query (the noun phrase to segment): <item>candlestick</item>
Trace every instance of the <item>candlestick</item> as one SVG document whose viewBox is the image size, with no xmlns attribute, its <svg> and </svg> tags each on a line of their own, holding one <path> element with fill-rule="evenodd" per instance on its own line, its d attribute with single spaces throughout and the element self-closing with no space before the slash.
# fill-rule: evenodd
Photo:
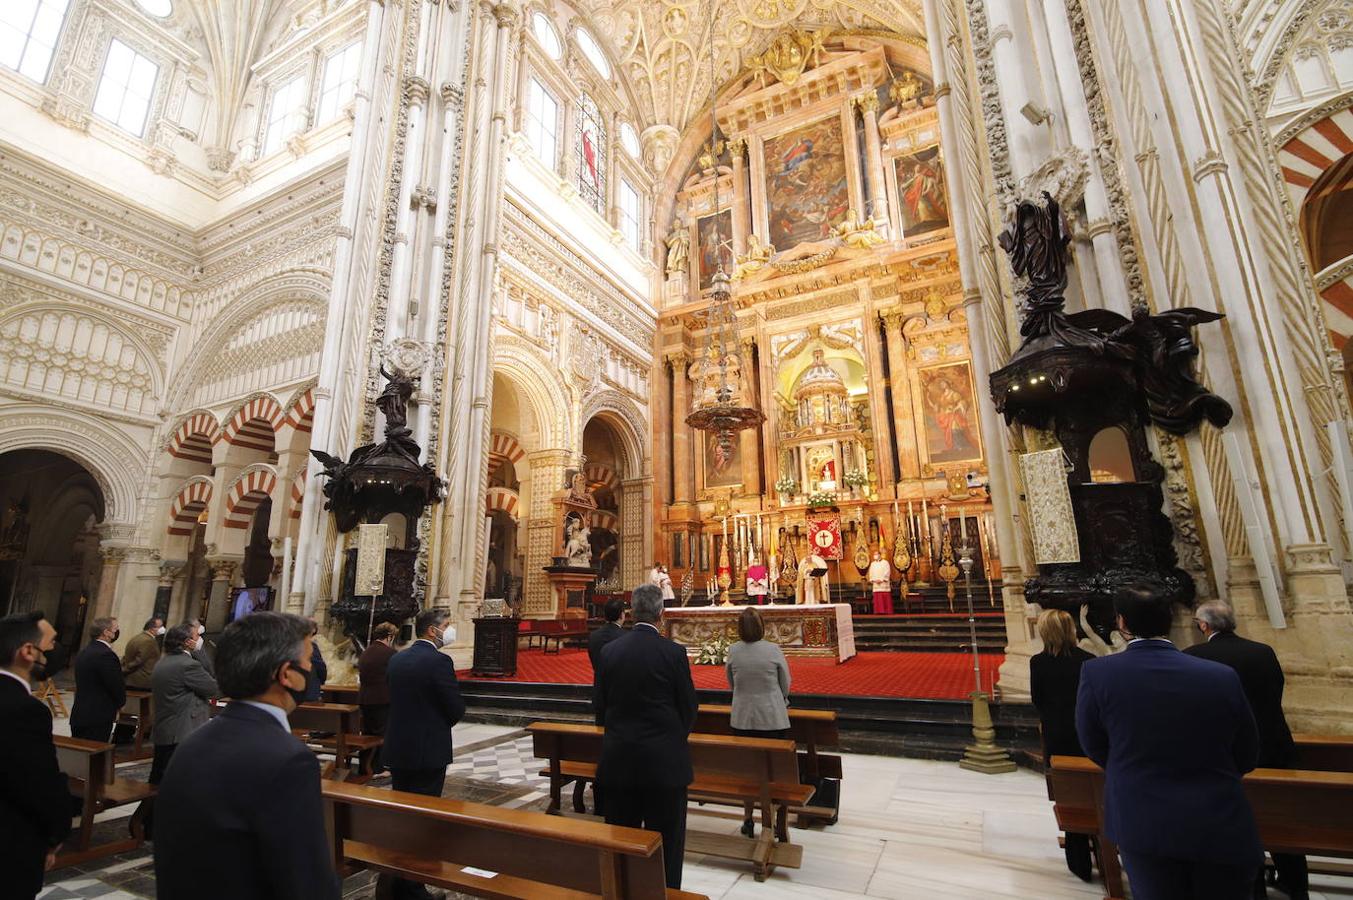
<svg viewBox="0 0 1353 900">
<path fill-rule="evenodd" d="M 960 533 L 960 539 L 964 546 L 966 546 L 966 516 L 963 508 L 961 506 L 959 509 Z"/>
</svg>

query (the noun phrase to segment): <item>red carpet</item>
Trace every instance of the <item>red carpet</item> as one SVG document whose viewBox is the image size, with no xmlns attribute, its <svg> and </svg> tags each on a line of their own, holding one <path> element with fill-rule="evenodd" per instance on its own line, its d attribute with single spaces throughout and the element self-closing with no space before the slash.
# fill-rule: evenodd
<svg viewBox="0 0 1353 900">
<path fill-rule="evenodd" d="M 929 699 L 966 699 L 973 686 L 972 656 L 964 653 L 894 652 L 861 652 L 843 665 L 827 659 L 789 657 L 793 694 L 808 694 Z M 467 671 L 458 673 L 461 680 L 588 685 L 592 684 L 592 671 L 586 650 L 568 649 L 546 655 L 539 649 L 521 649 L 518 655 L 518 672 L 513 678 L 472 678 Z M 723 666 L 691 666 L 695 685 L 699 689 L 727 690 L 728 686 Z M 998 652 L 979 655 L 983 687 L 989 690 L 1004 656 Z"/>
</svg>

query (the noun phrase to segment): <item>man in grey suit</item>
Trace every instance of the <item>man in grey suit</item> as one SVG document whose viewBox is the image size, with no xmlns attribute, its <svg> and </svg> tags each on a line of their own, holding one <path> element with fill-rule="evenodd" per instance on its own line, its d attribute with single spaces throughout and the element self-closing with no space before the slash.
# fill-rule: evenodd
<svg viewBox="0 0 1353 900">
<path fill-rule="evenodd" d="M 165 636 L 164 653 L 151 675 L 152 698 L 155 715 L 153 730 L 154 752 L 148 783 L 159 784 L 179 743 L 210 720 L 210 700 L 220 696 L 219 688 L 214 678 L 191 653 L 191 643 L 195 638 L 196 626 L 186 623 L 171 628 Z M 153 803 L 145 800 L 144 821 L 148 835 L 151 831 Z"/>
</svg>

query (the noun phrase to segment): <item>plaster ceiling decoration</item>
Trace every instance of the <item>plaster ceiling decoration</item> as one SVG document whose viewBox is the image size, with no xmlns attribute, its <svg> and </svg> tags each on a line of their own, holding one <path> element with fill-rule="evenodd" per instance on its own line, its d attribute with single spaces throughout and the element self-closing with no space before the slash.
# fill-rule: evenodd
<svg viewBox="0 0 1353 900">
<path fill-rule="evenodd" d="M 810 32 L 827 26 L 835 31 L 885 31 L 922 40 L 925 32 L 920 0 L 659 0 L 580 0 L 579 5 L 599 40 L 606 45 L 635 94 L 646 125 L 666 124 L 682 129 L 707 105 L 710 91 L 710 43 L 714 34 L 716 80 L 722 85 L 747 68 L 750 58 L 763 52 L 783 29 L 793 26 Z"/>
</svg>

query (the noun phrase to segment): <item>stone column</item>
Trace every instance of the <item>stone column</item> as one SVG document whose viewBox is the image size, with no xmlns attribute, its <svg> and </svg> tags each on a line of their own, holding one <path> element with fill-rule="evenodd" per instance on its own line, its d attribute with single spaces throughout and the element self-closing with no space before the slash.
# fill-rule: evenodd
<svg viewBox="0 0 1353 900">
<path fill-rule="evenodd" d="M 733 192 L 732 209 L 732 245 L 735 262 L 737 257 L 745 253 L 750 226 L 745 161 L 747 142 L 745 138 L 738 137 L 729 140 L 728 144 L 732 167 Z"/>
<path fill-rule="evenodd" d="M 99 550 L 102 562 L 93 613 L 89 620 L 116 614 L 117 588 L 122 565 L 127 555 L 128 548 L 124 546 L 102 544 Z"/>
<path fill-rule="evenodd" d="M 628 588 L 641 582 L 648 567 L 653 561 L 651 501 L 653 477 L 649 475 L 625 480 L 620 485 L 623 499 L 621 509 L 621 575 L 623 586 Z"/>
<path fill-rule="evenodd" d="M 522 595 L 522 614 L 529 617 L 549 616 L 553 612 L 554 602 L 549 583 L 543 570 L 563 548 L 556 546 L 554 508 L 551 497 L 562 489 L 566 470 L 575 457 L 571 451 L 564 449 L 548 449 L 528 454 L 531 482 L 531 507 L 527 530 Z"/>
<path fill-rule="evenodd" d="M 221 631 L 225 626 L 228 615 L 229 593 L 232 582 L 241 561 L 238 557 L 218 557 L 208 559 L 211 575 L 211 583 L 207 609 L 203 611 L 192 611 L 193 615 L 203 621 L 206 630 L 213 633 Z"/>
<path fill-rule="evenodd" d="M 667 359 L 671 366 L 673 382 L 672 437 L 672 457 L 674 472 L 674 488 L 673 505 L 690 504 L 694 498 L 694 478 L 691 429 L 684 421 L 691 411 L 690 386 L 688 371 L 691 361 L 689 354 L 682 350 L 668 355 Z"/>
<path fill-rule="evenodd" d="M 156 600 L 155 605 L 157 609 L 164 609 L 167 622 L 180 622 L 189 616 L 181 609 L 176 609 L 174 593 L 175 584 L 186 569 L 187 564 L 185 560 L 165 560 L 160 562 L 157 581 Z"/>
<path fill-rule="evenodd" d="M 906 349 L 902 326 L 904 316 L 899 309 L 884 311 L 880 316 L 884 321 L 889 364 L 892 405 L 891 411 L 896 427 L 897 452 L 902 480 L 921 478 L 918 447 Z"/>
<path fill-rule="evenodd" d="M 748 496 L 760 496 L 762 492 L 759 428 L 749 428 L 739 432 L 741 464 L 742 494 Z M 757 344 L 754 337 L 745 337 L 740 340 L 742 360 L 741 374 L 746 403 L 760 408 L 758 392 L 759 380 L 757 376 L 758 367 L 755 362 Z"/>
<path fill-rule="evenodd" d="M 869 207 L 862 215 L 862 219 L 872 216 L 876 221 L 888 222 L 889 218 L 882 157 L 877 117 L 879 103 L 877 94 L 871 91 L 855 97 L 852 101 L 862 114 L 865 145 L 865 175 L 866 191 Z"/>
</svg>

